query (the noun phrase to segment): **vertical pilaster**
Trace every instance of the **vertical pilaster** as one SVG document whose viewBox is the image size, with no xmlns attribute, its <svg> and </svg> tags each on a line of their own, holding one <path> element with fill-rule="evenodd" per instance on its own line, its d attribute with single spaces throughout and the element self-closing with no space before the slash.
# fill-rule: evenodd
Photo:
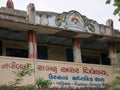
<svg viewBox="0 0 120 90">
<path fill-rule="evenodd" d="M 106 21 L 106 25 L 109 26 L 110 30 L 110 31 L 109 35 L 112 36 L 114 36 L 113 24 L 113 20 L 109 19 Z"/>
<path fill-rule="evenodd" d="M 116 65 L 118 62 L 118 58 L 114 56 L 117 54 L 117 51 L 115 43 L 109 43 L 109 53 L 111 64 L 112 65 Z"/>
<path fill-rule="evenodd" d="M 34 4 L 32 3 L 30 3 L 27 7 L 27 18 L 28 22 L 32 24 L 36 24 L 36 19 L 35 16 L 36 18 L 36 13 Z"/>
<path fill-rule="evenodd" d="M 30 30 L 29 32 L 28 30 L 28 36 L 29 50 L 29 58 L 33 58 L 36 59 L 37 57 L 37 50 L 36 37 L 36 31 L 34 31 Z M 33 3 L 30 3 L 27 7 L 27 19 L 29 23 L 34 24 L 35 24 L 35 18 L 36 14 L 35 11 L 35 7 Z"/>
<path fill-rule="evenodd" d="M 36 31 L 34 31 L 30 30 L 29 32 L 28 30 L 28 40 L 29 46 L 28 44 L 29 48 L 29 58 L 33 58 L 34 62 L 34 70 L 35 68 L 34 77 L 35 81 L 36 81 L 38 77 L 38 73 L 37 70 L 38 72 L 37 65 L 37 46 L 36 35 Z M 27 7 L 27 19 L 30 24 L 34 24 L 35 26 L 36 22 L 35 23 L 36 19 L 35 16 L 36 18 L 36 13 L 34 4 L 32 3 L 30 3 Z"/>
<path fill-rule="evenodd" d="M 115 56 L 117 53 L 117 51 L 115 43 L 111 42 L 109 44 L 108 42 L 109 49 L 109 53 L 111 64 L 112 65 L 116 65 L 118 61 L 117 55 L 115 58 Z M 109 35 L 112 36 L 114 36 L 113 21 L 114 20 L 109 19 L 106 21 L 106 25 L 109 26 L 110 30 L 110 31 Z"/>
<path fill-rule="evenodd" d="M 73 41 L 73 50 L 74 62 L 78 62 L 82 63 L 81 53 L 80 42 L 79 38 L 74 38 Z"/>
<path fill-rule="evenodd" d="M 28 44 L 29 48 L 29 58 L 37 58 L 37 50 L 36 37 L 36 32 L 34 31 L 28 31 L 28 40 L 29 46 Z"/>
<path fill-rule="evenodd" d="M 36 81 L 38 77 L 37 74 L 37 67 L 36 69 L 37 65 L 37 59 L 36 61 L 37 57 L 37 47 L 36 36 L 36 32 L 31 30 L 29 31 L 28 32 L 28 44 L 29 52 L 29 56 L 28 54 L 29 58 L 30 58 L 34 60 L 34 65 L 35 71 L 34 75 L 35 81 Z"/>
</svg>

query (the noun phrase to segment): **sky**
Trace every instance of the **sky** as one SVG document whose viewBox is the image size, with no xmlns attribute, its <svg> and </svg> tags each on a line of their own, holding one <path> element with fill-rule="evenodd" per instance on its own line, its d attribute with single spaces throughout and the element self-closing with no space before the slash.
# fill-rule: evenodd
<svg viewBox="0 0 120 90">
<path fill-rule="evenodd" d="M 120 22 L 118 20 L 119 17 L 118 16 L 114 16 L 113 13 L 113 12 L 115 8 L 112 4 L 112 3 L 108 5 L 106 4 L 105 3 L 106 0 L 13 0 L 15 9 L 17 9 L 27 11 L 27 9 L 26 8 L 29 3 L 34 3 L 34 4 L 36 8 L 36 10 L 41 11 L 48 11 L 60 13 L 65 12 L 69 12 L 71 10 L 75 10 L 79 12 L 80 14 L 85 16 L 90 19 L 92 19 L 96 21 L 100 24 L 105 24 L 108 19 L 112 19 L 114 23 L 114 28 L 116 29 L 120 29 Z M 0 7 L 6 7 L 6 4 L 7 0 L 0 0 Z"/>
</svg>

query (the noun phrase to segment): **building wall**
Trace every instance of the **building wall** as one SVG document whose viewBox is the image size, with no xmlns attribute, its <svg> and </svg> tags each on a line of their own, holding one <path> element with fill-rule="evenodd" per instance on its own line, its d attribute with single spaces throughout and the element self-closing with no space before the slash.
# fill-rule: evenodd
<svg viewBox="0 0 120 90">
<path fill-rule="evenodd" d="M 13 71 L 21 70 L 24 69 L 25 65 L 29 64 L 28 63 L 32 65 L 32 68 L 36 68 L 37 72 L 36 71 L 37 76 L 51 81 L 52 83 L 51 87 L 68 87 L 70 86 L 75 88 L 76 87 L 78 88 L 83 87 L 87 87 L 85 86 L 92 87 L 104 87 L 106 83 L 108 83 L 115 78 L 115 76 L 112 71 L 113 68 L 110 66 L 101 65 L 89 64 L 77 63 L 69 62 L 51 61 L 41 60 L 37 60 L 36 59 L 37 63 L 35 67 L 34 64 L 33 59 L 24 58 L 6 57 L 0 56 L 0 77 L 1 75 L 0 81 L 0 85 L 8 84 L 10 81 L 14 81 L 15 76 L 14 75 L 12 72 Z M 24 85 L 30 84 L 34 84 L 35 83 L 34 72 L 33 72 L 32 76 L 29 76 L 29 75 L 25 77 L 21 84 Z"/>
</svg>

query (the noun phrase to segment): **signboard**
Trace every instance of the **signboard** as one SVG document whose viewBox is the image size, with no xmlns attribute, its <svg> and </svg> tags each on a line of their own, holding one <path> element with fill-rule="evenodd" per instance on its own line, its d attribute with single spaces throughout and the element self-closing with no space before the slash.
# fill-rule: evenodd
<svg viewBox="0 0 120 90">
<path fill-rule="evenodd" d="M 33 64 L 33 60 L 29 59 L 21 58 L 9 57 L 5 57 L 1 56 L 0 59 L 0 85 L 9 85 L 9 81 L 10 82 L 15 80 L 13 79 L 17 77 L 13 74 L 13 71 L 20 70 L 26 68 L 26 64 L 28 64 L 28 63 L 33 65 L 32 62 Z M 24 79 L 22 83 L 20 84 L 22 85 L 33 84 L 34 82 L 34 74 L 31 76 L 27 75 Z"/>
<path fill-rule="evenodd" d="M 114 77 L 112 71 L 112 67 L 110 66 L 99 65 L 87 64 L 68 62 L 49 61 L 43 61 L 39 60 L 38 62 L 37 60 L 37 76 L 51 81 L 51 86 L 54 87 L 88 87 L 104 87 L 106 83 L 107 83 L 113 79 L 114 79 Z M 0 85 L 4 84 L 8 84 L 8 82 L 13 80 L 14 76 L 12 73 L 12 71 L 19 70 L 23 69 L 27 63 L 31 63 L 33 66 L 33 60 L 26 59 L 10 58 L 0 58 L 0 73 L 1 71 Z M 23 85 L 30 84 L 34 84 L 34 74 L 31 76 L 29 76 L 25 77 L 23 84 Z"/>
<path fill-rule="evenodd" d="M 113 75 L 111 69 L 112 71 L 112 67 L 108 66 L 99 65 L 87 64 L 78 63 L 58 62 L 48 62 L 50 61 L 46 62 L 46 61 L 44 62 L 38 62 L 38 75 L 39 77 L 43 77 L 43 78 L 51 80 L 53 88 L 54 87 L 104 87 L 106 83 L 112 80 L 114 76 Z"/>
</svg>

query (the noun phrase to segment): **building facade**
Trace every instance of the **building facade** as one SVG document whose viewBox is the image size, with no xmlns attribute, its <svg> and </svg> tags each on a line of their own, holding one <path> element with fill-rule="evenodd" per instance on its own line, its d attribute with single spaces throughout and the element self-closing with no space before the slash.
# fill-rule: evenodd
<svg viewBox="0 0 120 90">
<path fill-rule="evenodd" d="M 30 3 L 27 7 L 27 12 L 19 10 L 2 7 L 0 9 L 0 63 L 0 67 L 1 77 L 0 84 L 6 84 L 14 78 L 14 75 L 10 73 L 15 70 L 19 70 L 24 68 L 27 63 L 31 63 L 36 72 L 31 76 L 26 77 L 23 84 L 33 84 L 35 80 L 39 77 L 43 77 L 44 79 L 48 79 L 52 81 L 52 86 L 55 87 L 104 87 L 107 82 L 111 81 L 115 77 L 112 71 L 112 66 L 116 65 L 118 60 L 110 58 L 109 55 L 119 53 L 120 47 L 119 43 L 120 39 L 118 30 L 114 29 L 113 25 L 113 21 L 110 19 L 106 21 L 106 25 L 99 24 L 94 20 L 89 19 L 85 16 L 82 15 L 78 12 L 73 10 L 68 12 L 64 12 L 60 14 L 52 12 L 36 11 L 34 4 Z M 29 83 L 27 79 L 30 79 Z M 8 76 L 9 73 L 9 78 Z"/>
</svg>

